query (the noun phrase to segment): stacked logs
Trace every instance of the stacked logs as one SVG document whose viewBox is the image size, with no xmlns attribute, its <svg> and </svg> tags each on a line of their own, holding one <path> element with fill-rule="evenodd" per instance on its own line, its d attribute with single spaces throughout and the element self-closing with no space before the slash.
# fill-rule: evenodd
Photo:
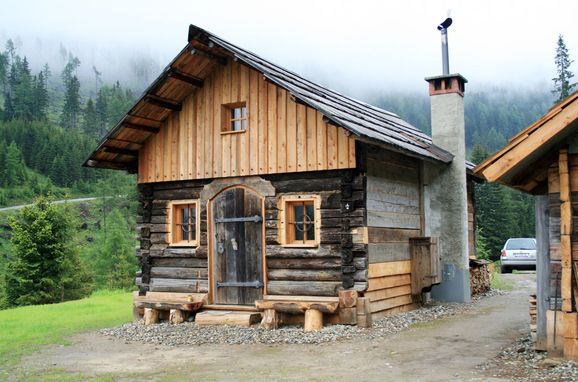
<svg viewBox="0 0 578 382">
<path fill-rule="evenodd" d="M 490 287 L 490 272 L 488 266 L 491 262 L 484 260 L 470 259 L 470 288 L 472 296 L 483 293 L 489 291 Z"/>
</svg>

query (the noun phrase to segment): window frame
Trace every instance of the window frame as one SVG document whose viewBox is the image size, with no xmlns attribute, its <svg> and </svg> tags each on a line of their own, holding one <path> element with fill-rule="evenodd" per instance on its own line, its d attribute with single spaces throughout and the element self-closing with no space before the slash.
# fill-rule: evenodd
<svg viewBox="0 0 578 382">
<path fill-rule="evenodd" d="M 321 223 L 320 208 L 321 200 L 319 195 L 283 195 L 279 200 L 278 206 L 280 219 L 280 227 L 279 232 L 281 245 L 285 247 L 312 248 L 318 247 L 320 243 L 320 231 Z M 306 240 L 303 242 L 290 241 L 290 221 L 292 218 L 292 214 L 291 207 L 298 203 L 303 203 L 305 202 L 312 202 L 314 209 L 314 217 L 313 221 L 314 227 L 314 240 Z"/>
<path fill-rule="evenodd" d="M 225 104 L 222 105 L 222 113 L 221 134 L 236 134 L 245 132 L 248 130 L 249 120 L 249 113 L 246 101 L 237 102 Z M 231 112 L 236 109 L 240 109 L 241 117 L 237 119 L 238 118 L 232 118 Z M 232 130 L 232 124 L 235 121 L 239 121 L 241 126 L 240 130 Z M 243 118 L 243 109 L 245 109 L 245 118 Z M 245 127 L 246 128 L 242 129 L 244 121 L 245 123 Z"/>
<path fill-rule="evenodd" d="M 199 199 L 189 199 L 185 200 L 177 200 L 169 202 L 167 206 L 167 239 L 169 246 L 190 247 L 195 247 L 199 246 L 200 230 L 200 203 Z M 194 216 L 195 220 L 194 224 L 195 236 L 195 240 L 176 240 L 178 212 L 185 206 L 189 206 L 194 204 L 195 208 L 195 212 Z"/>
</svg>

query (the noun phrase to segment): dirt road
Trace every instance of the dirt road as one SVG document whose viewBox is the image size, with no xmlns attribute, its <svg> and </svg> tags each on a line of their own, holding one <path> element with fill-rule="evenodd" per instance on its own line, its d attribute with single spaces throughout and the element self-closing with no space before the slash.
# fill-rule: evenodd
<svg viewBox="0 0 578 382">
<path fill-rule="evenodd" d="M 24 360 L 22 367 L 56 368 L 89 376 L 102 375 L 118 380 L 177 381 L 353 381 L 501 381 L 476 369 L 476 365 L 482 364 L 496 355 L 501 347 L 507 345 L 528 328 L 528 296 L 535 286 L 535 273 L 523 273 L 503 276 L 515 284 L 514 290 L 507 295 L 488 298 L 478 303 L 474 309 L 464 314 L 413 326 L 409 330 L 378 340 L 352 340 L 320 345 L 213 345 L 171 348 L 160 346 L 128 343 L 93 333 L 77 336 L 71 346 L 48 348 Z"/>
</svg>

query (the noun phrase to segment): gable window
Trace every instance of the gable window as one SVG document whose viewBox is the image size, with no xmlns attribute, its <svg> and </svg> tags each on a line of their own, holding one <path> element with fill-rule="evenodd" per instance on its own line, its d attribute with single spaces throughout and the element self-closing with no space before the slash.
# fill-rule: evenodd
<svg viewBox="0 0 578 382">
<path fill-rule="evenodd" d="M 247 130 L 247 108 L 245 102 L 238 102 L 240 103 L 235 103 L 223 105 L 223 119 L 222 132 L 224 133 L 241 132 Z"/>
<path fill-rule="evenodd" d="M 318 196 L 307 196 L 292 196 L 282 197 L 281 205 L 282 213 L 281 235 L 283 244 L 287 246 L 296 246 L 313 247 L 318 245 L 319 241 L 320 222 L 319 213 L 319 206 L 320 202 Z"/>
<path fill-rule="evenodd" d="M 170 244 L 174 246 L 196 246 L 198 243 L 199 230 L 198 207 L 198 203 L 195 199 L 194 201 L 175 201 L 170 203 L 169 210 L 169 222 L 170 231 L 169 236 Z"/>
</svg>

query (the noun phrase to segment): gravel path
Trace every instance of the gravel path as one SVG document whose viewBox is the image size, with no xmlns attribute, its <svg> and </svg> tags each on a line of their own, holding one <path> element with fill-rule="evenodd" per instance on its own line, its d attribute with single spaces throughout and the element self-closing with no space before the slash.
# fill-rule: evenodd
<svg viewBox="0 0 578 382">
<path fill-rule="evenodd" d="M 534 351 L 533 342 L 529 333 L 517 339 L 513 344 L 502 349 L 498 356 L 478 368 L 485 371 L 493 377 L 506 378 L 512 381 L 574 381 L 578 380 L 578 363 L 570 361 L 565 361 L 557 359 L 550 359 L 546 358 L 546 353 Z"/>
<path fill-rule="evenodd" d="M 493 290 L 485 294 L 475 297 L 471 304 L 448 304 L 434 303 L 410 312 L 404 313 L 374 321 L 373 327 L 369 329 L 363 329 L 356 326 L 340 325 L 329 325 L 316 332 L 304 332 L 302 326 L 289 326 L 274 330 L 268 330 L 257 327 L 248 328 L 235 326 L 198 326 L 193 322 L 187 322 L 180 325 L 173 325 L 166 323 L 145 326 L 142 320 L 117 327 L 100 330 L 101 334 L 118 338 L 130 342 L 140 342 L 150 344 L 172 346 L 178 346 L 212 344 L 315 344 L 364 338 L 371 339 L 379 339 L 406 329 L 413 324 L 426 322 L 463 313 L 470 310 L 482 299 L 492 296 L 505 294 L 505 291 Z"/>
</svg>

